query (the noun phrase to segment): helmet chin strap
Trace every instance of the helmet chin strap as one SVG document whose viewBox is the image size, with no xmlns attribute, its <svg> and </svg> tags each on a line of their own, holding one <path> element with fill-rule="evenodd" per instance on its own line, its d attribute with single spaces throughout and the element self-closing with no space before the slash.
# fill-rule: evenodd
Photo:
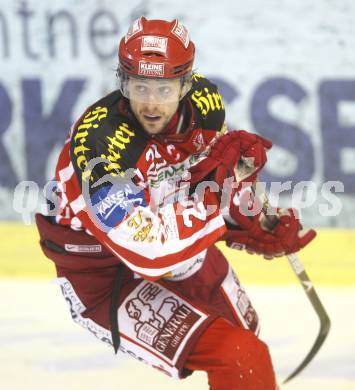
<svg viewBox="0 0 355 390">
<path fill-rule="evenodd" d="M 176 130 L 176 134 L 179 134 L 181 131 L 184 119 L 185 113 L 185 106 L 183 105 L 179 118 Z"/>
<path fill-rule="evenodd" d="M 180 134 L 184 120 L 185 116 L 186 108 L 184 103 L 183 103 L 177 126 L 176 133 L 176 134 Z M 184 80 L 182 87 L 181 94 L 180 102 L 182 102 L 184 98 L 187 94 L 191 88 L 191 83 L 188 84 L 190 85 L 187 85 L 188 81 Z"/>
</svg>

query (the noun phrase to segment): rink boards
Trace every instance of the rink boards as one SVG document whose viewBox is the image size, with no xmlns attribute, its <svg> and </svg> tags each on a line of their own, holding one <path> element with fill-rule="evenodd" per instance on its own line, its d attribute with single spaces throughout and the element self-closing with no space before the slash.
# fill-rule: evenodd
<svg viewBox="0 0 355 390">
<path fill-rule="evenodd" d="M 319 229 L 317 238 L 308 247 L 301 251 L 300 258 L 313 282 L 317 285 L 332 286 L 348 286 L 355 285 L 355 230 L 327 229 Z M 38 243 L 38 233 L 34 225 L 27 226 L 16 223 L 1 223 L 0 228 L 0 277 L 18 277 L 51 278 L 55 276 L 53 264 L 43 256 Z M 267 261 L 256 255 L 252 256 L 242 251 L 233 250 L 226 247 L 223 243 L 218 243 L 219 247 L 224 253 L 244 283 L 267 285 L 298 283 L 284 257 L 273 261 Z"/>
</svg>

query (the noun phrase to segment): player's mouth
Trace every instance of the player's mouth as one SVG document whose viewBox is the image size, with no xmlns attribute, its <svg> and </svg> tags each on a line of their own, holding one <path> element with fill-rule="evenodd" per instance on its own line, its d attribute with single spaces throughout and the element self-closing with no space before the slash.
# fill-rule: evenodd
<svg viewBox="0 0 355 390">
<path fill-rule="evenodd" d="M 143 116 L 146 122 L 147 121 L 149 123 L 154 123 L 159 121 L 159 120 L 163 117 L 159 115 L 155 115 L 144 113 L 143 112 Z"/>
</svg>

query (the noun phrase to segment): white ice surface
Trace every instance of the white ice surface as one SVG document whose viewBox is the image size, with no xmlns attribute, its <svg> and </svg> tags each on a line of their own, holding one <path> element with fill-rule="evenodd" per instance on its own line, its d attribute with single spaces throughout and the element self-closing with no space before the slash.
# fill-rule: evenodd
<svg viewBox="0 0 355 390">
<path fill-rule="evenodd" d="M 126 390 L 141 390 L 208 389 L 206 376 L 202 373 L 196 373 L 191 377 L 183 381 L 174 380 L 121 354 L 115 356 L 110 348 L 96 340 L 93 336 L 72 322 L 65 302 L 62 298 L 58 285 L 44 281 L 30 281 L 0 280 L 0 388 L 8 390 L 40 390 L 49 388 L 53 390 Z M 318 331 L 318 321 L 301 288 L 297 286 L 283 287 L 270 287 L 252 286 L 247 289 L 262 320 L 262 328 L 261 337 L 269 344 L 278 378 L 280 382 L 290 373 L 309 351 Z M 331 332 L 323 347 L 317 356 L 301 375 L 281 388 L 292 390 L 355 390 L 355 288 L 318 288 L 317 290 L 329 313 L 332 320 Z"/>
</svg>

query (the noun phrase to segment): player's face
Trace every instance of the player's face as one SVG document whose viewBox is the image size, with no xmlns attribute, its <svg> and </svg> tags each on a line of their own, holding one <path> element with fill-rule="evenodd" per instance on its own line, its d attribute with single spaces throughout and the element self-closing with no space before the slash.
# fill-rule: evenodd
<svg viewBox="0 0 355 390">
<path fill-rule="evenodd" d="M 179 79 L 172 79 L 166 80 L 130 78 L 128 82 L 128 89 L 130 104 L 132 110 L 138 120 L 146 131 L 151 134 L 158 134 L 163 130 L 177 110 L 179 103 L 181 91 L 181 84 Z"/>
</svg>

